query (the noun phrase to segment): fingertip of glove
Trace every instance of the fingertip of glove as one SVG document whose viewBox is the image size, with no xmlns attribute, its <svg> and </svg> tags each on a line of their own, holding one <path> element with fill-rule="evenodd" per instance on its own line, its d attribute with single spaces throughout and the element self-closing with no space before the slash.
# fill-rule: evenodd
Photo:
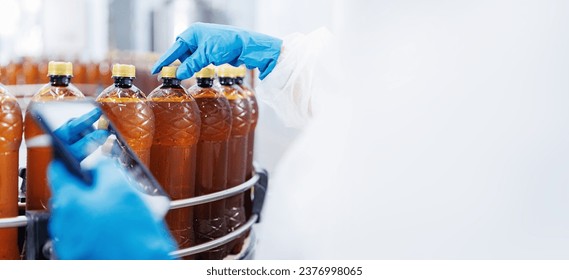
<svg viewBox="0 0 569 280">
<path fill-rule="evenodd" d="M 102 111 L 100 107 L 97 107 L 93 109 L 93 110 L 86 114 L 84 120 L 81 121 L 85 121 L 91 125 L 92 124 L 98 120 L 102 114 Z"/>
<path fill-rule="evenodd" d="M 259 78 L 260 80 L 264 80 L 269 73 L 271 73 L 271 72 L 274 67 L 269 68 L 271 69 L 265 69 L 265 71 L 261 71 L 259 74 Z"/>
<path fill-rule="evenodd" d="M 107 139 L 110 134 L 111 133 L 107 130 L 101 129 L 98 130 L 95 130 L 95 131 L 88 135 L 86 136 L 90 138 L 90 140 L 91 140 L 95 141 L 100 144 L 104 143 Z"/>
<path fill-rule="evenodd" d="M 190 70 L 186 69 L 184 69 L 181 67 L 180 66 L 177 70 L 176 75 L 178 79 L 183 80 L 190 78 L 193 74 Z"/>
<path fill-rule="evenodd" d="M 163 66 L 159 63 L 156 63 L 151 70 L 151 74 L 154 75 L 158 74 L 160 71 L 162 67 Z"/>
<path fill-rule="evenodd" d="M 97 106 L 93 111 L 97 114 L 101 115 L 102 113 L 102 109 L 101 108 Z"/>
</svg>

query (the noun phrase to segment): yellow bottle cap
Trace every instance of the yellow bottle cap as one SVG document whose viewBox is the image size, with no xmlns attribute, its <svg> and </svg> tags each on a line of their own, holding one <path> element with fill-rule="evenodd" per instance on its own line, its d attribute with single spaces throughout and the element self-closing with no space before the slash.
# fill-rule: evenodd
<svg viewBox="0 0 569 280">
<path fill-rule="evenodd" d="M 122 64 L 114 64 L 112 68 L 112 77 L 135 77 L 135 67 L 134 65 Z"/>
<path fill-rule="evenodd" d="M 62 62 L 50 61 L 48 64 L 48 76 L 54 76 L 58 75 L 63 76 L 73 76 L 73 67 L 71 62 Z"/>
<path fill-rule="evenodd" d="M 235 69 L 236 78 L 237 77 L 238 77 L 242 78 L 246 76 L 247 68 L 243 65 L 240 66 Z"/>
<path fill-rule="evenodd" d="M 164 67 L 163 67 L 160 73 L 161 77 L 164 78 L 176 78 L 176 72 L 178 67 L 176 66 L 166 66 Z"/>
<path fill-rule="evenodd" d="M 215 72 L 214 68 L 212 66 L 208 66 L 206 67 L 205 67 L 196 73 L 195 76 L 197 78 L 214 78 Z"/>
<path fill-rule="evenodd" d="M 217 67 L 217 71 L 218 77 L 236 77 L 235 72 L 235 67 L 232 66 L 228 64 L 224 64 Z"/>
</svg>

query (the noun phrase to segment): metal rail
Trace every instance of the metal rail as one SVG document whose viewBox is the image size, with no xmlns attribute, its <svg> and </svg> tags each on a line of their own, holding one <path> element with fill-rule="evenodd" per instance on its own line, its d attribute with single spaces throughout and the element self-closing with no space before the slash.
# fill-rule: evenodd
<svg viewBox="0 0 569 280">
<path fill-rule="evenodd" d="M 170 256 L 178 258 L 195 254 L 203 252 L 217 247 L 225 244 L 237 238 L 244 233 L 249 229 L 256 223 L 258 219 L 258 215 L 253 214 L 246 223 L 232 232 L 225 235 L 221 237 L 208 242 L 175 251 L 170 253 Z"/>
<path fill-rule="evenodd" d="M 27 225 L 28 219 L 26 216 L 16 216 L 18 217 L 6 218 L 1 218 L 0 221 L 0 228 L 7 228 L 18 227 L 22 227 Z"/>
<path fill-rule="evenodd" d="M 170 209 L 176 209 L 188 207 L 203 204 L 210 202 L 219 200 L 230 197 L 237 194 L 241 193 L 248 189 L 253 187 L 260 177 L 257 173 L 247 181 L 241 184 L 231 188 L 221 191 L 209 194 L 191 198 L 185 199 L 175 200 L 170 202 Z M 28 220 L 26 216 L 16 216 L 18 217 L 4 218 L 0 218 L 0 228 L 22 227 L 27 225 Z M 19 203 L 18 206 L 25 206 L 25 203 Z"/>
<path fill-rule="evenodd" d="M 243 192 L 248 189 L 253 187 L 255 183 L 259 180 L 260 176 L 256 173 L 252 178 L 245 182 L 241 184 L 231 188 L 221 191 L 213 193 L 192 198 L 176 200 L 170 202 L 170 209 L 176 209 L 181 208 L 203 204 L 214 201 L 220 200 Z"/>
</svg>

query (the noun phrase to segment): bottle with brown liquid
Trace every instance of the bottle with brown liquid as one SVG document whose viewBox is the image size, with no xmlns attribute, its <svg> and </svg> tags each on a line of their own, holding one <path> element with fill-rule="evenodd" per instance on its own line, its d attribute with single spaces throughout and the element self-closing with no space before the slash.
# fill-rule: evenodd
<svg viewBox="0 0 569 280">
<path fill-rule="evenodd" d="M 25 58 L 22 64 L 22 69 L 24 77 L 24 83 L 27 84 L 36 84 L 38 80 L 39 71 L 38 70 L 38 65 L 35 61 L 30 58 Z"/>
<path fill-rule="evenodd" d="M 150 162 L 150 154 L 155 128 L 155 118 L 151 108 L 146 100 L 145 94 L 132 84 L 135 77 L 135 68 L 133 65 L 115 64 L 112 69 L 112 76 L 114 80 L 114 84 L 105 89 L 97 98 L 97 102 L 99 102 L 102 109 L 135 154 L 138 156 L 142 163 L 148 167 Z"/>
<path fill-rule="evenodd" d="M 24 63 L 22 58 L 19 58 L 14 64 L 15 73 L 16 85 L 21 85 L 25 83 L 25 74 L 23 68 Z"/>
<path fill-rule="evenodd" d="M 201 123 L 200 112 L 195 100 L 181 85 L 181 81 L 176 78 L 177 67 L 162 67 L 161 75 L 163 84 L 149 94 L 147 100 L 154 113 L 156 126 L 151 151 L 150 169 L 157 180 L 172 199 L 182 199 L 195 197 L 196 163 L 197 145 L 199 138 Z M 176 240 L 180 248 L 185 248 L 195 244 L 193 223 L 194 212 L 192 207 L 169 210 L 166 219 L 171 233 Z"/>
<path fill-rule="evenodd" d="M 98 66 L 99 74 L 99 80 L 101 85 L 106 85 L 114 83 L 114 81 L 112 77 L 112 71 L 111 62 L 107 60 L 105 60 L 100 62 Z"/>
<path fill-rule="evenodd" d="M 94 62 L 91 62 L 87 64 L 86 69 L 86 83 L 91 84 L 100 84 L 99 69 L 99 64 Z"/>
<path fill-rule="evenodd" d="M 40 59 L 38 62 L 37 66 L 38 70 L 38 78 L 36 83 L 38 84 L 42 84 L 46 82 L 47 81 L 48 73 L 48 61 L 44 59 Z"/>
<path fill-rule="evenodd" d="M 15 97 L 9 94 L 4 86 L 0 84 L 0 218 L 16 217 L 18 214 L 18 168 L 19 148 L 22 140 L 23 126 L 22 113 Z M 19 259 L 20 257 L 18 246 L 18 235 L 17 228 L 0 229 L 0 260 L 13 259 Z"/>
<path fill-rule="evenodd" d="M 255 131 L 257 124 L 259 116 L 259 109 L 257 100 L 254 91 L 244 83 L 244 77 L 245 79 L 247 69 L 243 66 L 241 66 L 236 68 L 236 76 L 235 83 L 240 89 L 242 93 L 246 96 L 249 101 L 251 108 L 251 119 L 249 132 L 248 136 L 247 155 L 247 179 L 250 179 L 253 175 L 253 157 L 254 147 Z"/>
<path fill-rule="evenodd" d="M 196 196 L 212 193 L 226 189 L 227 185 L 227 167 L 228 143 L 231 127 L 231 109 L 228 101 L 220 92 L 213 87 L 214 81 L 214 69 L 207 67 L 195 74 L 197 84 L 189 88 L 189 93 L 194 97 L 200 110 L 201 120 L 200 138 L 198 143 L 196 181 Z M 227 235 L 227 225 L 225 219 L 225 200 L 221 200 L 202 205 L 196 206 L 194 210 L 194 224 L 197 243 L 203 243 Z M 226 246 L 221 246 L 197 255 L 201 259 L 223 259 L 227 254 Z"/>
<path fill-rule="evenodd" d="M 1 64 L 0 65 L 0 84 L 4 84 L 6 80 L 6 66 Z"/>
<path fill-rule="evenodd" d="M 251 123 L 247 140 L 248 141 L 247 148 L 246 180 L 249 180 L 254 174 L 253 160 L 254 158 L 254 147 L 255 131 L 257 124 L 259 116 L 259 109 L 257 100 L 254 91 L 244 83 L 245 76 L 246 76 L 247 69 L 245 66 L 241 66 L 236 69 L 236 76 L 235 83 L 237 87 L 239 87 L 242 92 L 248 99 L 251 106 Z M 247 217 L 250 217 L 252 213 L 252 209 L 251 190 L 247 190 L 245 193 L 245 198 L 246 198 L 244 202 L 246 214 Z M 249 233 L 247 231 L 247 236 Z"/>
<path fill-rule="evenodd" d="M 4 82 L 5 82 L 5 85 L 14 85 L 18 84 L 18 75 L 21 71 L 21 65 L 19 62 L 11 60 L 5 69 L 6 74 Z"/>
<path fill-rule="evenodd" d="M 228 187 L 233 187 L 243 183 L 246 179 L 247 166 L 247 149 L 249 132 L 252 112 L 250 104 L 246 96 L 242 94 L 238 87 L 234 86 L 236 75 L 235 68 L 226 64 L 218 67 L 218 77 L 220 85 L 221 93 L 228 99 L 232 114 L 232 126 L 229 140 L 228 159 L 228 171 L 227 175 Z M 232 232 L 246 222 L 244 203 L 244 195 L 241 193 L 226 199 L 226 210 L 225 215 L 228 228 L 228 232 Z M 235 254 L 241 251 L 245 235 L 228 244 L 228 252 Z"/>
<path fill-rule="evenodd" d="M 86 84 L 87 82 L 87 73 L 86 75 L 87 69 L 87 65 L 81 61 L 77 60 L 75 60 L 75 64 L 74 62 L 75 68 L 74 83 L 79 85 L 82 84 Z"/>
<path fill-rule="evenodd" d="M 65 100 L 84 99 L 83 93 L 70 83 L 73 74 L 72 63 L 68 62 L 55 62 L 51 61 L 48 65 L 48 74 L 50 82 L 42 87 L 32 98 L 25 116 L 25 126 L 24 133 L 27 149 L 27 171 L 26 210 L 47 210 L 50 193 L 46 176 L 47 167 L 52 158 L 52 151 L 50 145 L 46 141 L 47 136 L 30 114 L 30 109 L 35 103 L 51 102 L 61 100 Z"/>
</svg>

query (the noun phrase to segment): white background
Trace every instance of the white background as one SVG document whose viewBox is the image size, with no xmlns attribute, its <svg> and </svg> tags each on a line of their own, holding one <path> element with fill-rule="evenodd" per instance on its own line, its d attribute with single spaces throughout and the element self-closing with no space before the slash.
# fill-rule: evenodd
<svg viewBox="0 0 569 280">
<path fill-rule="evenodd" d="M 258 258 L 466 259 L 552 259 L 569 257 L 569 78 L 569 1 L 336 1 L 329 2 L 281 1 L 276 9 L 260 9 L 259 30 L 279 36 L 294 31 L 310 31 L 322 23 L 336 33 L 340 43 L 341 56 L 329 58 L 337 61 L 344 88 L 339 88 L 345 102 L 343 110 L 326 112 L 312 122 L 288 149 L 272 175 L 271 191 L 261 231 Z M 281 130 L 276 123 L 263 123 L 260 141 Z M 259 143 L 259 157 L 270 165 L 270 160 L 262 158 L 265 151 L 269 154 L 279 141 Z"/>
</svg>

